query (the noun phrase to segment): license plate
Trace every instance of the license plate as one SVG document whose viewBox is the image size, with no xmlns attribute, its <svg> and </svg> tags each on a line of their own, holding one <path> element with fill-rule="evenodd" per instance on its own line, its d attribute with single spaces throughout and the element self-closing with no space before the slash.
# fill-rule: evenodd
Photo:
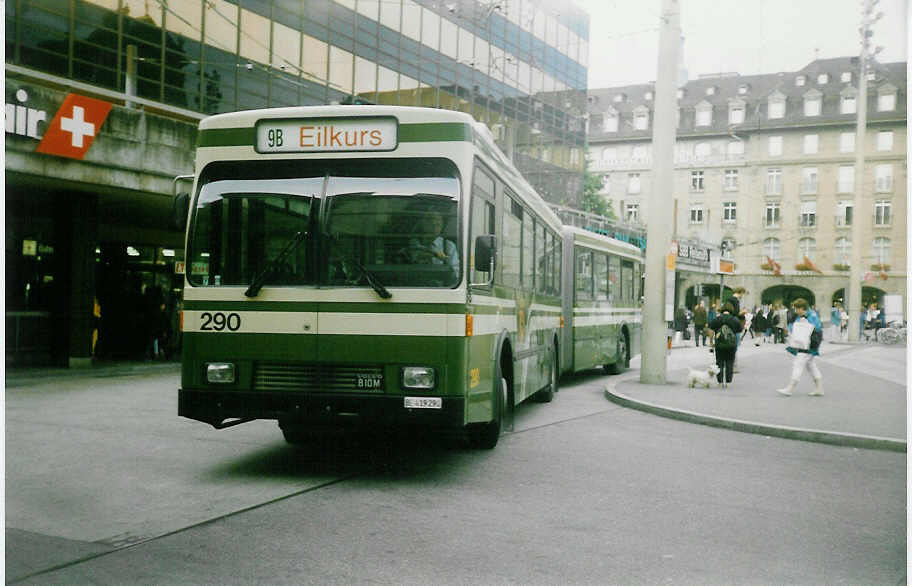
<svg viewBox="0 0 912 586">
<path fill-rule="evenodd" d="M 436 397 L 404 397 L 404 408 L 421 409 L 442 409 L 442 398 Z"/>
</svg>

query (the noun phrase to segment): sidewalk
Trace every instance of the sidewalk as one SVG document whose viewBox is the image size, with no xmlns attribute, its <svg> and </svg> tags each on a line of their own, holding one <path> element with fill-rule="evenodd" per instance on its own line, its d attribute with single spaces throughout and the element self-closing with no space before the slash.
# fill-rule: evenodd
<svg viewBox="0 0 912 586">
<path fill-rule="evenodd" d="M 148 362 L 141 361 L 119 362 L 107 362 L 93 365 L 86 368 L 34 367 L 11 369 L 7 367 L 4 371 L 5 384 L 8 388 L 26 385 L 39 381 L 45 381 L 57 379 L 92 378 L 138 375 L 150 373 L 173 372 L 180 372 L 180 360 Z"/>
<path fill-rule="evenodd" d="M 789 397 L 780 396 L 775 389 L 785 386 L 791 373 L 792 357 L 782 344 L 756 346 L 749 340 L 742 343 L 738 353 L 739 371 L 728 388 L 723 389 L 714 384 L 708 388 L 687 388 L 687 367 L 705 367 L 714 362 L 714 356 L 704 347 L 683 346 L 673 348 L 668 356 L 665 385 L 640 384 L 638 371 L 612 380 L 605 391 L 606 398 L 624 406 L 675 419 L 765 435 L 840 445 L 906 452 L 906 348 L 871 344 L 859 345 L 823 343 L 818 363 L 824 379 L 825 397 L 810 397 L 807 393 L 814 387 L 809 374 L 805 373 L 794 394 Z M 639 358 L 630 366 L 639 368 Z"/>
</svg>

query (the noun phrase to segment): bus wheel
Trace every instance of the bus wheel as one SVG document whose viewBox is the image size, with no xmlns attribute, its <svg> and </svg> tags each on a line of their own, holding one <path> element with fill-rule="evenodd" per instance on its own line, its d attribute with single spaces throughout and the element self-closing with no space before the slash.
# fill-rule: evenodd
<svg viewBox="0 0 912 586">
<path fill-rule="evenodd" d="M 506 378 L 498 372 L 500 383 L 500 393 L 494 395 L 494 409 L 493 418 L 491 422 L 476 425 L 469 430 L 469 441 L 472 447 L 483 449 L 493 449 L 497 445 L 503 426 L 504 416 L 508 399 L 508 383 Z"/>
<path fill-rule="evenodd" d="M 605 368 L 608 373 L 613 375 L 620 374 L 625 371 L 629 364 L 629 354 L 626 336 L 622 333 L 620 333 L 617 338 L 616 353 L 616 359 L 614 363 L 609 365 L 606 365 Z"/>
<path fill-rule="evenodd" d="M 559 368 L 557 350 L 556 346 L 553 346 L 551 352 L 552 357 L 550 383 L 548 387 L 537 392 L 535 396 L 536 401 L 543 403 L 548 403 L 552 401 L 555 394 L 558 390 Z"/>
</svg>

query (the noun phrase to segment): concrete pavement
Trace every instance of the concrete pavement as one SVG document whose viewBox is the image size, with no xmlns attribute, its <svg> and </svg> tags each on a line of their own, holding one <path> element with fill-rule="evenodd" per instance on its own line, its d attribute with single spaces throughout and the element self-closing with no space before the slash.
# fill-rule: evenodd
<svg viewBox="0 0 912 586">
<path fill-rule="evenodd" d="M 608 399 L 624 406 L 675 419 L 765 435 L 873 449 L 906 451 L 907 440 L 906 417 L 906 348 L 873 344 L 853 345 L 824 342 L 818 362 L 824 380 L 825 396 L 814 397 L 807 394 L 814 386 L 807 372 L 791 397 L 783 397 L 775 389 L 785 386 L 791 373 L 792 355 L 787 353 L 783 344 L 765 344 L 757 347 L 748 339 L 738 350 L 738 370 L 729 388 L 723 389 L 714 383 L 710 388 L 687 388 L 687 367 L 705 367 L 714 362 L 714 356 L 704 347 L 695 347 L 690 342 L 669 352 L 665 385 L 640 384 L 638 370 L 610 381 L 604 393 Z M 637 358 L 631 365 L 635 368 L 640 365 Z"/>
</svg>

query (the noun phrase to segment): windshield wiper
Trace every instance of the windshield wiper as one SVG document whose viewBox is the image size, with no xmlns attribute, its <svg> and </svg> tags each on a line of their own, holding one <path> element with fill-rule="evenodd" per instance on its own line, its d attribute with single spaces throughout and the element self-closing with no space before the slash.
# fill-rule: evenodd
<svg viewBox="0 0 912 586">
<path fill-rule="evenodd" d="M 392 294 L 383 286 L 372 272 L 371 272 L 356 259 L 351 255 L 346 255 L 347 257 L 359 270 L 369 284 L 381 298 L 388 299 L 392 297 Z"/>
<path fill-rule="evenodd" d="M 256 297 L 263 286 L 266 280 L 292 251 L 294 251 L 303 240 L 306 235 L 306 231 L 297 231 L 278 255 L 264 267 L 262 271 L 256 275 L 245 292 L 245 296 L 250 297 Z"/>
</svg>

